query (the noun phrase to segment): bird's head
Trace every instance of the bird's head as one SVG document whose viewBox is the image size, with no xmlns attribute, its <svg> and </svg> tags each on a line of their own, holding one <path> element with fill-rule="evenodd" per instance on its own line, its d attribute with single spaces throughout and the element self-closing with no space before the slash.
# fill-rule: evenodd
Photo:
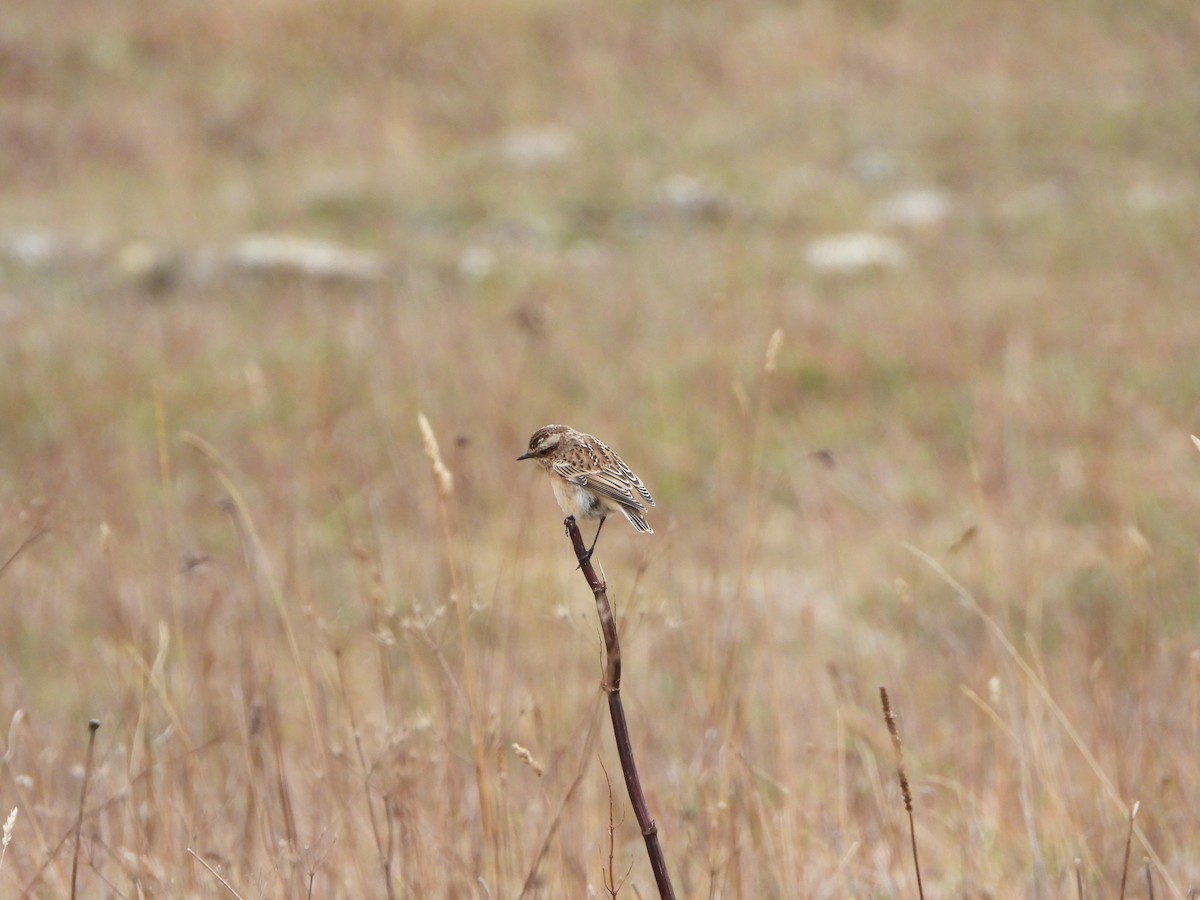
<svg viewBox="0 0 1200 900">
<path fill-rule="evenodd" d="M 528 450 L 516 459 L 518 460 L 535 459 L 540 461 L 545 459 L 554 453 L 570 430 L 567 426 L 559 425 L 547 425 L 534 432 L 530 439 Z"/>
</svg>

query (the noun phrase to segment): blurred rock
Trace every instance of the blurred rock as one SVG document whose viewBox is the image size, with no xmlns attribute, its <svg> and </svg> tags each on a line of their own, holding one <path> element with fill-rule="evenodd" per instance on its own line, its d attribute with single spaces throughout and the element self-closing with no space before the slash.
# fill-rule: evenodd
<svg viewBox="0 0 1200 900">
<path fill-rule="evenodd" d="M 350 249 L 330 242 L 285 235 L 252 235 L 244 238 L 233 248 L 229 258 L 235 266 L 247 271 L 268 274 L 288 274 L 337 280 L 360 281 L 375 281 L 384 275 L 383 259 L 375 253 Z"/>
<path fill-rule="evenodd" d="M 658 187 L 658 201 L 671 212 L 687 217 L 711 220 L 722 218 L 732 211 L 732 203 L 726 195 L 695 177 L 680 173 L 676 173 L 664 179 Z"/>
<path fill-rule="evenodd" d="M 117 255 L 117 266 L 123 274 L 149 293 L 157 295 L 165 293 L 173 289 L 178 285 L 182 272 L 182 258 L 178 253 L 140 241 L 134 241 L 124 246 Z"/>
<path fill-rule="evenodd" d="M 32 268 L 42 268 L 50 266 L 60 261 L 67 256 L 67 246 L 60 237 L 47 232 L 30 230 L 11 233 L 3 240 L 3 253 L 12 260 Z"/>
<path fill-rule="evenodd" d="M 1186 190 L 1155 182 L 1141 182 L 1131 187 L 1127 192 L 1125 198 L 1127 206 L 1135 213 L 1152 214 L 1180 206 L 1185 202 Z"/>
<path fill-rule="evenodd" d="M 500 139 L 499 153 L 508 164 L 521 169 L 534 169 L 563 164 L 578 152 L 578 142 L 572 131 L 558 124 L 532 127 L 524 127 L 511 130 Z"/>
<path fill-rule="evenodd" d="M 869 183 L 877 183 L 889 180 L 898 176 L 900 172 L 900 166 L 894 155 L 882 147 L 867 147 L 854 154 L 850 161 L 850 167 L 855 176 L 861 181 Z"/>
<path fill-rule="evenodd" d="M 953 212 L 953 202 L 947 192 L 932 188 L 908 188 L 896 192 L 875 204 L 871 212 L 871 218 L 877 225 L 899 227 L 921 230 L 936 228 L 944 224 Z"/>
<path fill-rule="evenodd" d="M 484 280 L 495 271 L 498 261 L 495 251 L 480 245 L 473 245 L 465 248 L 459 256 L 458 267 L 460 275 L 465 279 L 472 282 L 478 282 Z"/>
<path fill-rule="evenodd" d="M 907 265 L 910 259 L 908 252 L 902 244 L 894 238 L 868 232 L 853 232 L 816 238 L 805 247 L 805 260 L 811 268 L 821 273 L 849 275 L 872 269 L 892 269 Z"/>
</svg>

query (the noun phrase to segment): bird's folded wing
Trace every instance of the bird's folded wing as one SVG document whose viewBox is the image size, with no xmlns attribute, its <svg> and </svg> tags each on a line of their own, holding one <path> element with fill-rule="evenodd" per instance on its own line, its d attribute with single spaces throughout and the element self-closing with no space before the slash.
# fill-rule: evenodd
<svg viewBox="0 0 1200 900">
<path fill-rule="evenodd" d="M 648 493 L 636 478 L 633 485 L 619 472 L 607 470 L 584 471 L 565 461 L 553 463 L 554 472 L 563 478 L 588 489 L 619 504 L 641 510 L 646 508 L 634 495 L 632 487 L 637 487 L 640 493 L 648 498 Z"/>
</svg>

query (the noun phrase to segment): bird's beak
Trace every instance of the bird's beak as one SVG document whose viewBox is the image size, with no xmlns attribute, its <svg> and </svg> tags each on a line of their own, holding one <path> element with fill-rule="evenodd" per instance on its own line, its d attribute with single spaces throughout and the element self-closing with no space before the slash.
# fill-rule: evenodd
<svg viewBox="0 0 1200 900">
<path fill-rule="evenodd" d="M 518 462 L 519 461 L 527 459 L 532 458 L 533 454 L 531 452 L 527 452 L 516 458 Z"/>
</svg>

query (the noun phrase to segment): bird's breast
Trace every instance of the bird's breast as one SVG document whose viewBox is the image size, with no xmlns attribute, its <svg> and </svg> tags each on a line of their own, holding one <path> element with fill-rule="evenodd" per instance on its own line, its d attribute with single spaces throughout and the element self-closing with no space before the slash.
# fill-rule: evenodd
<svg viewBox="0 0 1200 900">
<path fill-rule="evenodd" d="M 586 488 L 557 478 L 552 478 L 552 488 L 556 499 L 564 514 L 573 516 L 577 519 L 590 519 L 599 518 L 607 514 L 607 510 L 602 500 Z"/>
</svg>

